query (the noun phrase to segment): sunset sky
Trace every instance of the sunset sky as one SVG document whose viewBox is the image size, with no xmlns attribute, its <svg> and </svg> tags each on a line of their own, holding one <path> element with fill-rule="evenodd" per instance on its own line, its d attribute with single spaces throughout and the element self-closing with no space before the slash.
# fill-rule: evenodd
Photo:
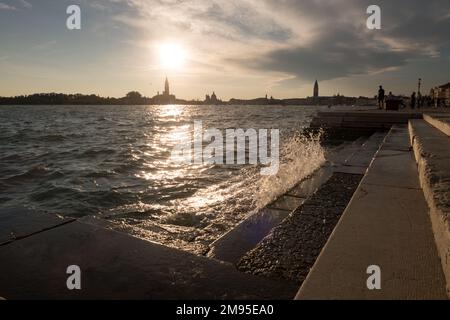
<svg viewBox="0 0 450 320">
<path fill-rule="evenodd" d="M 322 95 L 342 94 L 375 96 L 379 83 L 395 94 L 409 94 L 417 88 L 417 78 L 423 78 L 424 93 L 434 86 L 450 82 L 450 0 L 398 0 L 394 1 L 338 0 L 133 0 L 0 0 L 0 96 L 7 96 L 39 92 L 88 93 L 119 97 L 134 89 L 149 97 L 163 90 L 165 75 L 169 77 L 172 91 L 180 98 L 200 99 L 215 90 L 219 98 L 226 99 L 233 97 L 248 98 L 272 95 L 277 98 L 302 97 L 312 95 L 313 82 L 318 79 Z M 371 4 L 378 4 L 382 9 L 382 30 L 368 30 L 366 26 L 366 9 Z M 77 3 L 81 8 L 82 30 L 68 30 L 66 26 L 66 7 Z"/>
</svg>

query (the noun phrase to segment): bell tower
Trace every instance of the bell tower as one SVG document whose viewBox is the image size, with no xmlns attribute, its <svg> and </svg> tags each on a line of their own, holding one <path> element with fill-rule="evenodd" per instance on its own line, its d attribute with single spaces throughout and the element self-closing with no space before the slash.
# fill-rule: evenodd
<svg viewBox="0 0 450 320">
<path fill-rule="evenodd" d="M 313 96 L 314 98 L 318 98 L 319 96 L 319 87 L 318 82 L 316 79 L 314 86 Z"/>
<path fill-rule="evenodd" d="M 163 94 L 166 96 L 169 96 L 170 94 L 169 82 L 167 77 L 166 76 L 165 83 L 165 89 Z"/>
</svg>

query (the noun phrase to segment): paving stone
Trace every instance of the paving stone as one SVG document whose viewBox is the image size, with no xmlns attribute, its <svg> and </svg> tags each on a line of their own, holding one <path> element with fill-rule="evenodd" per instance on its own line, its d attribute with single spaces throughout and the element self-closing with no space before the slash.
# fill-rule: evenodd
<svg viewBox="0 0 450 320">
<path fill-rule="evenodd" d="M 59 225 L 73 221 L 72 219 L 64 218 L 54 215 L 37 214 L 29 209 L 23 208 L 4 208 L 0 210 L 0 244 L 5 243 L 28 236 Z"/>
</svg>

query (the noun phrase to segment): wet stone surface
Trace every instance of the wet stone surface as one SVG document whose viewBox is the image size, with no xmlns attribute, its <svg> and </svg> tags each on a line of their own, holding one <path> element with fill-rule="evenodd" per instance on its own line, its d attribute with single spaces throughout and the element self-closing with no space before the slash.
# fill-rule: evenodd
<svg viewBox="0 0 450 320">
<path fill-rule="evenodd" d="M 238 262 L 237 266 L 240 271 L 272 278 L 292 280 L 300 284 L 306 277 L 336 225 L 364 175 L 340 173 L 334 173 L 332 177 L 306 202 L 289 216 L 278 226 L 255 248 L 249 252 Z"/>
</svg>

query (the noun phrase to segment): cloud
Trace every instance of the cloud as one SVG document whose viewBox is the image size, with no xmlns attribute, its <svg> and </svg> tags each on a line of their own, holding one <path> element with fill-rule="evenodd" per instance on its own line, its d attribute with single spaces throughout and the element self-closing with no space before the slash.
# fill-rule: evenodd
<svg viewBox="0 0 450 320">
<path fill-rule="evenodd" d="M 382 15 L 382 30 L 370 31 L 365 27 L 366 15 L 365 10 L 370 3 L 366 1 L 339 0 L 333 1 L 317 0 L 313 1 L 289 0 L 266 0 L 266 5 L 292 23 L 293 41 L 288 42 L 281 48 L 277 46 L 271 50 L 263 51 L 257 56 L 229 59 L 236 64 L 254 71 L 265 72 L 278 72 L 292 78 L 310 81 L 315 79 L 328 80 L 355 75 L 371 74 L 398 69 L 416 59 L 428 59 L 440 56 L 445 52 L 444 48 L 450 44 L 448 33 L 450 26 L 450 2 L 442 0 L 433 0 L 425 2 L 417 0 L 401 1 L 381 1 Z M 305 29 L 309 30 L 309 35 L 305 37 L 301 26 L 302 22 L 306 25 Z M 297 23 L 294 17 L 298 17 Z"/>
<path fill-rule="evenodd" d="M 16 1 L 20 7 L 27 9 L 32 9 L 32 4 L 25 0 L 16 0 Z M 0 10 L 18 10 L 18 7 L 6 4 L 2 2 L 0 2 Z"/>
<path fill-rule="evenodd" d="M 270 12 L 263 12 L 256 7 L 253 1 L 242 1 L 235 0 L 227 1 L 211 0 L 207 1 L 201 0 L 150 0 L 146 1 L 140 0 L 129 0 L 125 1 L 115 0 L 108 0 L 118 11 L 115 16 L 116 20 L 127 24 L 132 27 L 142 27 L 148 30 L 157 29 L 160 34 L 179 32 L 183 34 L 189 33 L 204 36 L 231 39 L 236 41 L 265 40 L 278 42 L 287 40 L 291 34 L 291 30 L 280 24 L 272 18 Z M 98 2 L 94 2 L 94 6 L 98 6 Z M 117 6 L 122 3 L 122 7 Z"/>
<path fill-rule="evenodd" d="M 192 18 L 200 24 L 208 26 L 215 26 L 218 28 L 207 28 L 217 35 L 224 35 L 223 30 L 229 30 L 228 38 L 233 35 L 231 38 L 240 39 L 259 39 L 268 40 L 276 42 L 280 42 L 288 40 L 292 36 L 292 31 L 288 28 L 283 26 L 273 19 L 270 14 L 259 11 L 250 3 L 243 2 L 229 2 L 225 5 L 221 2 L 213 2 L 201 12 L 192 15 Z"/>
<path fill-rule="evenodd" d="M 0 10 L 15 10 L 17 9 L 13 6 L 8 5 L 4 3 L 0 2 Z"/>
<path fill-rule="evenodd" d="M 368 75 L 401 68 L 418 59 L 430 59 L 448 54 L 450 43 L 448 32 L 450 28 L 450 0 L 399 0 L 393 1 L 379 0 L 378 4 L 382 10 L 382 30 L 370 30 L 366 29 L 367 7 L 372 4 L 371 0 L 212 0 L 92 0 L 92 6 L 113 11 L 111 21 L 139 30 L 135 37 L 145 36 L 155 42 L 168 38 L 180 39 L 192 45 L 196 62 L 221 71 L 225 69 L 265 74 L 276 74 L 279 79 L 328 80 L 356 75 Z"/>
<path fill-rule="evenodd" d="M 322 80 L 328 80 L 355 75 L 376 73 L 397 68 L 406 65 L 408 61 L 426 56 L 428 52 L 418 48 L 403 50 L 392 50 L 384 43 L 377 43 L 376 39 L 350 25 L 343 25 L 335 28 L 330 32 L 321 32 L 312 42 L 305 45 L 289 46 L 275 49 L 256 57 L 233 60 L 238 64 L 255 70 L 267 72 L 280 72 L 300 79 L 309 81 L 317 79 Z"/>
<path fill-rule="evenodd" d="M 18 0 L 18 1 L 22 7 L 26 8 L 27 9 L 32 9 L 32 7 L 33 7 L 31 3 L 25 0 Z"/>
</svg>

